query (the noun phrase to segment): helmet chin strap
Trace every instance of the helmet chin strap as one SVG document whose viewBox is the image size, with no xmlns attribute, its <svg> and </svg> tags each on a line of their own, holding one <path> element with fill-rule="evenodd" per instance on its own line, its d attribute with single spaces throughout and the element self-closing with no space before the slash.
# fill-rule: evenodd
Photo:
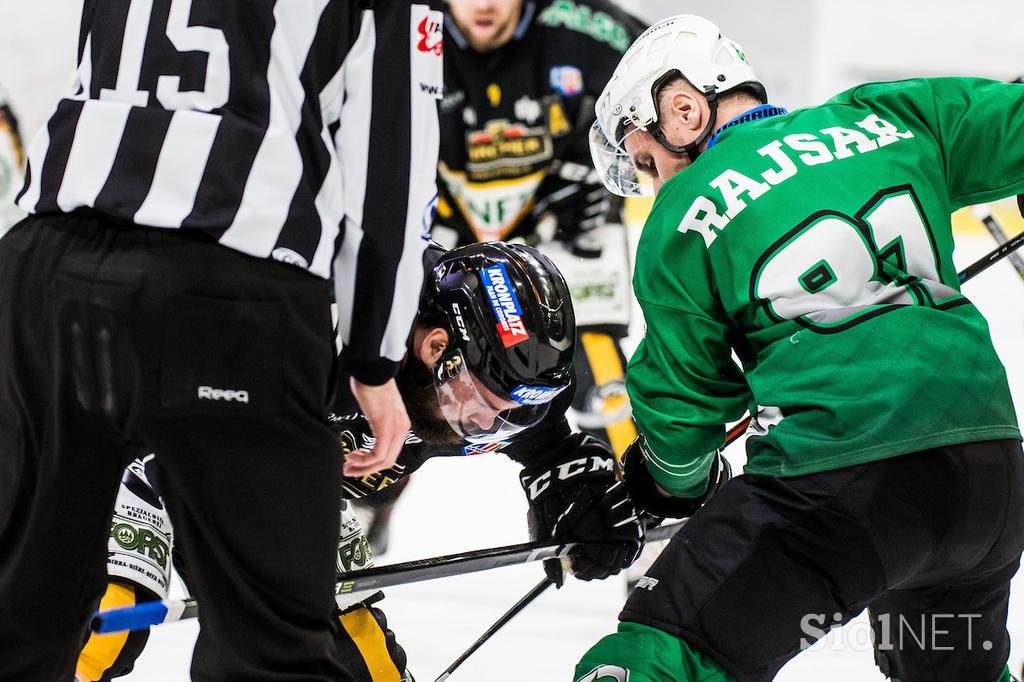
<svg viewBox="0 0 1024 682">
<path fill-rule="evenodd" d="M 659 125 L 650 126 L 649 134 L 663 147 L 671 152 L 679 154 L 685 153 L 693 164 L 701 153 L 700 145 L 704 143 L 712 133 L 717 117 L 717 111 L 718 103 L 716 89 L 712 86 L 708 86 L 705 90 L 704 95 L 709 106 L 709 119 L 701 134 L 693 141 L 684 145 L 675 145 L 670 143 Z"/>
</svg>

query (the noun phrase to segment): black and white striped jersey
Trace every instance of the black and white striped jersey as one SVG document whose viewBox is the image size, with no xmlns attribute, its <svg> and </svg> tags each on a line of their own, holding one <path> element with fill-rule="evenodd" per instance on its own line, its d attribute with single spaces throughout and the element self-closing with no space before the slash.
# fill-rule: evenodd
<svg viewBox="0 0 1024 682">
<path fill-rule="evenodd" d="M 288 262 L 322 278 L 335 277 L 346 363 L 362 380 L 377 384 L 390 376 L 403 354 L 422 279 L 421 258 L 433 200 L 438 141 L 436 102 L 442 91 L 442 17 L 438 0 L 84 0 L 76 89 L 58 103 L 53 116 L 29 146 L 27 178 L 17 204 L 32 214 L 90 209 L 144 226 L 199 231 L 245 254 Z"/>
</svg>

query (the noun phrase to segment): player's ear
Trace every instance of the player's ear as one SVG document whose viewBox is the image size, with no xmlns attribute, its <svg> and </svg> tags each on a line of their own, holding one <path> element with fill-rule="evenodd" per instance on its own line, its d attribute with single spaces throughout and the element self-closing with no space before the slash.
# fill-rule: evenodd
<svg viewBox="0 0 1024 682">
<path fill-rule="evenodd" d="M 449 338 L 447 330 L 442 327 L 433 327 L 426 331 L 421 340 L 417 345 L 417 353 L 421 361 L 429 367 L 433 366 L 445 351 L 447 349 Z"/>
<path fill-rule="evenodd" d="M 697 97 L 686 89 L 681 87 L 672 96 L 669 100 L 671 108 L 671 116 L 678 119 L 684 128 L 695 131 L 701 130 L 704 126 L 705 122 L 701 120 L 701 108 Z"/>
</svg>

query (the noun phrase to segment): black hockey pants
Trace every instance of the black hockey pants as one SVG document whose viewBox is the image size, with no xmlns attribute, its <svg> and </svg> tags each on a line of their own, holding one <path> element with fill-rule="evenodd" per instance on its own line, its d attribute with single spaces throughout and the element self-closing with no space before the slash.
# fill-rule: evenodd
<svg viewBox="0 0 1024 682">
<path fill-rule="evenodd" d="M 986 682 L 998 679 L 1010 652 L 1006 625 L 1010 578 L 1016 573 L 1024 541 L 1024 458 L 1019 441 L 1001 440 L 947 446 L 837 470 L 786 478 L 744 474 L 731 481 L 678 532 L 627 601 L 621 619 L 659 628 L 682 639 L 709 656 L 741 682 L 771 680 L 784 663 L 836 626 L 869 608 L 878 663 L 884 673 L 905 682 Z"/>
<path fill-rule="evenodd" d="M 202 604 L 201 630 L 191 672 L 195 680 L 348 680 L 335 658 L 332 634 L 339 625 L 332 615 L 341 472 L 339 449 L 325 423 L 334 356 L 329 284 L 287 265 L 245 256 L 205 240 L 166 231 L 114 224 L 88 215 L 30 217 L 0 240 L 0 681 L 70 680 L 89 618 L 106 586 L 106 544 L 118 481 L 131 453 L 143 448 L 160 453 L 162 491 L 181 546 L 190 554 L 191 586 Z"/>
</svg>

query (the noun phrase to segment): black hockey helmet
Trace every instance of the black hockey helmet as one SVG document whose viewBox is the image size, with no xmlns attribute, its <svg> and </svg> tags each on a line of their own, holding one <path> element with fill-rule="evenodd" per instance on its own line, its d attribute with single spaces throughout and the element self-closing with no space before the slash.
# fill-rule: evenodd
<svg viewBox="0 0 1024 682">
<path fill-rule="evenodd" d="M 452 332 L 449 346 L 434 367 L 434 380 L 443 413 L 452 428 L 466 438 L 479 441 L 501 440 L 539 421 L 546 412 L 547 404 L 570 383 L 575 342 L 575 320 L 569 290 L 560 272 L 548 258 L 530 246 L 500 242 L 484 242 L 454 249 L 440 256 L 427 279 L 420 304 L 421 314 L 442 311 Z M 473 405 L 482 403 L 492 408 L 504 407 L 489 426 L 473 419 Z"/>
</svg>

